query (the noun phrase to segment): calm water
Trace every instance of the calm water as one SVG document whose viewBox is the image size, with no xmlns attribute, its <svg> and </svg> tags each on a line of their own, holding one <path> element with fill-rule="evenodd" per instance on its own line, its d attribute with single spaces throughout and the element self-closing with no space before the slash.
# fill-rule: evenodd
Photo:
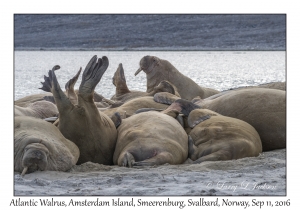
<svg viewBox="0 0 300 210">
<path fill-rule="evenodd" d="M 115 88 L 112 82 L 112 76 L 121 62 L 124 69 L 128 87 L 132 90 L 146 91 L 146 75 L 142 72 L 138 75 L 134 77 L 134 73 L 139 67 L 139 62 L 142 57 L 146 55 L 154 55 L 162 59 L 168 60 L 182 73 L 192 79 L 201 86 L 214 88 L 218 90 L 225 90 L 231 88 L 250 85 L 254 85 L 278 81 L 285 81 L 285 63 L 286 59 L 285 51 L 261 51 L 257 52 L 231 51 L 194 51 L 190 52 L 186 51 L 181 52 L 167 51 L 151 52 L 99 51 L 15 51 L 14 83 L 15 87 L 15 100 L 31 94 L 40 93 L 44 93 L 39 88 L 44 75 L 55 65 L 60 65 L 61 69 L 56 71 L 57 79 L 63 89 L 66 82 L 77 73 L 80 67 L 84 68 L 93 55 L 98 55 L 98 57 L 107 56 L 110 63 L 108 68 L 96 88 L 97 92 L 108 98 L 114 94 Z M 81 80 L 81 76 L 76 83 L 75 88 L 79 87 Z"/>
</svg>

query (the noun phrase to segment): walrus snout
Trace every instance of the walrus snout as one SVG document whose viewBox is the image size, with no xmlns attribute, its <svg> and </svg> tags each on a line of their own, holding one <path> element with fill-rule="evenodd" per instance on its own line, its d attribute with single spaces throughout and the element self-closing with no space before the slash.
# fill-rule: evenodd
<svg viewBox="0 0 300 210">
<path fill-rule="evenodd" d="M 142 70 L 147 74 L 152 71 L 152 70 L 157 63 L 158 62 L 158 58 L 155 58 L 157 57 L 146 55 L 148 56 L 145 56 L 141 59 L 139 64 L 140 66 L 140 68 L 135 72 L 135 76 L 141 72 Z"/>
<path fill-rule="evenodd" d="M 22 166 L 24 167 L 22 174 L 23 176 L 27 171 L 31 173 L 32 172 L 39 170 L 43 171 L 46 170 L 48 163 L 48 156 L 49 152 L 47 148 L 43 145 L 38 143 L 34 143 L 29 145 L 25 148 L 24 156 L 23 154 Z"/>
</svg>

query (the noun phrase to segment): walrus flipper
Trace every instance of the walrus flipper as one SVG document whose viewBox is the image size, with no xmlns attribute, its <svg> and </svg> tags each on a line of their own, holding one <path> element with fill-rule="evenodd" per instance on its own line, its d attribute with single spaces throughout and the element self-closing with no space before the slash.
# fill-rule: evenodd
<svg viewBox="0 0 300 210">
<path fill-rule="evenodd" d="M 76 83 L 78 79 L 82 69 L 80 66 L 80 68 L 76 75 L 67 82 L 65 86 L 66 91 L 73 90 L 74 92 L 74 86 Z"/>
<path fill-rule="evenodd" d="M 54 70 L 55 71 L 60 66 L 54 66 L 53 69 L 48 72 L 49 77 L 47 77 L 47 79 L 45 75 L 45 82 L 44 83 L 46 87 L 50 87 L 50 89 L 52 93 L 55 100 L 55 102 L 60 113 L 66 108 L 72 109 L 73 105 L 61 89 L 56 77 Z"/>
<path fill-rule="evenodd" d="M 179 99 L 177 100 L 176 100 L 173 104 L 177 106 L 178 104 L 181 108 L 181 113 L 185 115 L 185 116 L 189 116 L 189 114 L 192 110 L 196 109 L 200 109 L 201 107 L 187 100 L 183 99 Z"/>
<path fill-rule="evenodd" d="M 65 86 L 67 96 L 74 105 L 78 104 L 78 98 L 76 93 L 75 92 L 74 87 L 76 83 L 81 72 L 82 68 L 80 66 L 80 68 L 76 75 L 67 82 Z"/>
<path fill-rule="evenodd" d="M 123 156 L 122 158 L 121 156 L 121 162 L 123 167 L 127 167 L 131 168 L 135 162 L 135 160 L 132 154 L 128 152 L 126 152 Z"/>
<path fill-rule="evenodd" d="M 229 160 L 231 159 L 231 155 L 228 151 L 220 150 L 215 152 L 214 152 L 208 155 L 200 157 L 200 158 L 194 161 L 193 160 L 193 164 L 198 164 L 205 161 L 216 161 L 225 160 Z"/>
<path fill-rule="evenodd" d="M 195 156 L 195 151 L 199 149 L 194 145 L 194 142 L 190 135 L 188 137 L 188 158 L 192 159 L 196 159 L 197 158 L 193 156 Z"/>
<path fill-rule="evenodd" d="M 46 92 L 51 92 L 51 83 L 50 78 L 44 75 L 44 82 L 41 82 L 42 86 L 42 87 L 38 89 L 40 89 L 45 91 Z M 55 65 L 52 69 L 53 70 L 49 70 L 48 75 L 49 75 L 51 71 L 54 71 L 60 69 L 60 66 L 59 65 Z"/>
<path fill-rule="evenodd" d="M 160 92 L 155 94 L 153 99 L 154 99 L 155 102 L 165 104 L 170 105 L 178 99 L 179 99 L 181 98 L 173 94 L 166 92 Z"/>
<path fill-rule="evenodd" d="M 109 64 L 108 58 L 105 56 L 102 57 L 102 60 L 100 57 L 98 60 L 96 55 L 91 58 L 91 59 L 87 65 L 83 73 L 82 77 L 82 81 L 79 88 L 79 95 L 86 97 L 90 97 L 91 94 L 93 99 L 93 96 L 94 90 L 96 86 L 99 82 L 107 68 Z"/>
<path fill-rule="evenodd" d="M 172 164 L 173 155 L 171 153 L 167 152 L 162 152 L 153 157 L 145 160 L 133 163 L 133 166 L 147 166 L 162 165 L 166 163 Z"/>
<path fill-rule="evenodd" d="M 120 113 L 119 112 L 115 112 L 113 116 L 112 115 L 111 119 L 114 123 L 116 128 L 118 128 L 121 123 L 122 123 L 122 119 Z"/>
<path fill-rule="evenodd" d="M 55 104 L 55 100 L 53 96 L 45 96 L 42 98 L 46 101 L 48 101 L 54 104 Z"/>
</svg>

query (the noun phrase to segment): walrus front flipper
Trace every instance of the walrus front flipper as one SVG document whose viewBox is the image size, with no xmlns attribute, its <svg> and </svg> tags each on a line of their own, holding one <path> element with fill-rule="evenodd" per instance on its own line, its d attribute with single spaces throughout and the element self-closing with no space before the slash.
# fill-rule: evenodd
<svg viewBox="0 0 300 210">
<path fill-rule="evenodd" d="M 218 151 L 217 151 L 205 156 L 203 156 L 193 162 L 193 164 L 198 164 L 205 161 L 212 161 L 229 160 L 233 158 L 231 158 L 232 154 L 230 154 L 230 152 L 224 150 L 220 150 Z"/>
<path fill-rule="evenodd" d="M 65 87 L 67 96 L 70 100 L 72 104 L 76 105 L 78 103 L 78 99 L 77 94 L 76 94 L 74 89 L 75 83 L 76 83 L 81 72 L 82 68 L 80 66 L 80 68 L 76 75 L 66 83 Z"/>
<path fill-rule="evenodd" d="M 112 115 L 111 119 L 115 125 L 115 126 L 117 129 L 122 122 L 122 119 L 120 113 L 119 112 L 115 112 L 113 116 Z"/>
<path fill-rule="evenodd" d="M 194 142 L 190 135 L 188 137 L 188 158 L 193 159 L 191 160 L 195 160 L 197 158 L 195 153 L 198 149 L 194 144 Z"/>
<path fill-rule="evenodd" d="M 133 166 L 147 166 L 162 165 L 166 163 L 172 164 L 173 155 L 171 153 L 167 152 L 162 152 L 151 158 L 147 159 L 146 160 L 133 163 Z"/>
<path fill-rule="evenodd" d="M 155 102 L 165 104 L 170 105 L 175 101 L 181 98 L 177 96 L 167 92 L 159 92 L 161 93 L 156 93 L 154 96 L 154 100 Z"/>
<path fill-rule="evenodd" d="M 128 152 L 127 152 L 122 156 L 120 156 L 121 165 L 124 167 L 128 167 L 131 168 L 135 162 L 135 160 L 132 154 Z"/>
<path fill-rule="evenodd" d="M 180 99 L 176 100 L 173 104 L 172 103 L 170 107 L 175 106 L 179 106 L 181 107 L 181 111 L 180 112 L 186 116 L 189 116 L 189 114 L 192 110 L 196 109 L 200 109 L 201 107 L 191 102 L 184 99 Z"/>
</svg>

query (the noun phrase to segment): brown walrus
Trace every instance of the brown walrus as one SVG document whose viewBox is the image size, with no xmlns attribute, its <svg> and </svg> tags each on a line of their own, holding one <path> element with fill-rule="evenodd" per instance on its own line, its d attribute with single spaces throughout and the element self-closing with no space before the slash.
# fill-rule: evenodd
<svg viewBox="0 0 300 210">
<path fill-rule="evenodd" d="M 131 166 L 146 166 L 159 165 L 167 163 L 172 164 L 181 164 L 187 159 L 188 151 L 188 137 L 180 124 L 172 117 L 166 114 L 154 111 L 147 112 L 143 112 L 132 116 L 122 121 L 121 125 L 118 128 L 118 138 L 114 155 L 114 165 L 133 167 Z"/>
<path fill-rule="evenodd" d="M 138 97 L 149 96 L 153 96 L 156 94 L 154 93 L 163 92 L 167 92 L 180 96 L 178 92 L 177 91 L 176 87 L 169 82 L 164 80 L 160 82 L 157 86 L 156 85 L 150 93 L 141 91 L 129 90 L 126 81 L 124 70 L 122 64 L 123 63 L 120 63 L 113 77 L 113 83 L 116 87 L 116 91 L 115 95 L 111 97 L 111 100 L 123 102 L 124 103 L 130 100 Z"/>
<path fill-rule="evenodd" d="M 177 106 L 181 106 L 181 112 L 188 116 L 192 110 L 202 108 L 214 111 L 222 115 L 239 119 L 245 121 L 254 127 L 259 134 L 262 142 L 263 151 L 267 151 L 272 150 L 286 148 L 286 91 L 266 88 L 252 88 L 248 89 L 244 89 L 228 91 L 220 93 L 205 99 L 198 99 L 193 101 L 194 103 L 181 99 L 177 99 L 173 104 Z M 170 103 L 173 99 L 163 93 L 157 93 L 154 97 L 155 102 Z"/>
<path fill-rule="evenodd" d="M 219 91 L 209 88 L 202 87 L 197 84 L 191 79 L 180 73 L 170 62 L 166 60 L 160 59 L 154 56 L 144 56 L 140 61 L 140 68 L 136 71 L 135 76 L 142 70 L 146 73 L 147 77 L 147 92 L 153 91 L 154 87 L 159 84 L 162 80 L 166 80 L 172 83 L 177 89 L 182 99 L 191 100 L 195 97 L 199 96 L 202 98 L 206 98 L 219 92 Z"/>
<path fill-rule="evenodd" d="M 262 144 L 258 133 L 251 125 L 241 120 L 234 118 L 223 116 L 217 113 L 207 109 L 196 109 L 191 111 L 188 117 L 188 124 L 192 129 L 189 135 L 189 158 L 195 162 L 192 163 L 200 163 L 204 161 L 232 160 L 241 158 L 258 156 L 262 151 Z"/>
<path fill-rule="evenodd" d="M 79 149 L 75 144 L 64 137 L 58 129 L 57 127 L 43 120 L 31 117 L 23 116 L 19 116 L 14 118 L 14 171 L 21 172 L 23 176 L 26 172 L 30 173 L 39 170 L 67 171 L 74 165 L 75 165 L 79 157 Z"/>
<path fill-rule="evenodd" d="M 46 91 L 51 91 L 55 99 L 60 115 L 58 128 L 65 137 L 75 143 L 78 147 L 80 151 L 80 156 L 77 164 L 79 164 L 90 161 L 96 163 L 109 165 L 113 164 L 113 154 L 117 137 L 117 131 L 115 126 L 111 119 L 103 113 L 99 112 L 93 100 L 94 90 L 107 68 L 109 64 L 108 58 L 104 56 L 104 57 L 98 59 L 95 54 L 87 65 L 83 73 L 81 82 L 78 93 L 78 105 L 73 105 L 61 89 L 57 81 L 54 70 L 60 67 L 55 65 L 48 73 L 49 77 L 45 77 L 42 89 Z"/>
</svg>

